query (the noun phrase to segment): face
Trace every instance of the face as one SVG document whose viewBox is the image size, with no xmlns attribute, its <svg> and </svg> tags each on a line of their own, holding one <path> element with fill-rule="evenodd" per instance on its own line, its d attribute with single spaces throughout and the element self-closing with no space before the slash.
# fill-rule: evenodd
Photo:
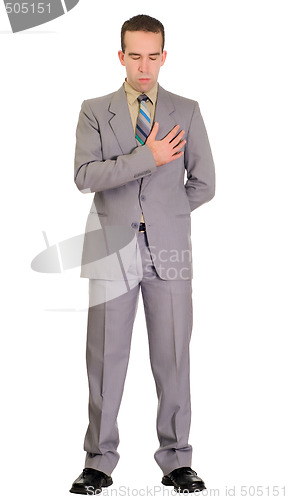
<svg viewBox="0 0 289 500">
<path fill-rule="evenodd" d="M 135 90 L 144 93 L 149 91 L 157 81 L 160 68 L 164 63 L 167 55 L 166 51 L 162 51 L 162 34 L 142 31 L 126 31 L 124 36 L 125 52 L 119 51 L 118 54 L 121 64 L 126 67 L 127 81 Z"/>
</svg>

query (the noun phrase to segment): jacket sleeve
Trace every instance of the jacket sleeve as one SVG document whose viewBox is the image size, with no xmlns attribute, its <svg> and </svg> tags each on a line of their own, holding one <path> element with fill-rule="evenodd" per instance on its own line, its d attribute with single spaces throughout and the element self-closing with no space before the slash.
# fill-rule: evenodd
<svg viewBox="0 0 289 500">
<path fill-rule="evenodd" d="M 214 163 L 205 125 L 201 114 L 198 102 L 196 101 L 193 113 L 187 136 L 187 142 L 185 148 L 184 160 L 187 173 L 187 180 L 185 184 L 186 193 L 188 197 L 191 210 L 192 211 L 204 203 L 212 199 L 215 194 L 215 170 Z"/>
<path fill-rule="evenodd" d="M 138 146 L 129 154 L 119 156 L 114 159 L 102 160 L 102 151 L 101 136 L 98 122 L 94 116 L 87 101 L 83 101 L 80 112 L 76 132 L 76 140 L 74 170 L 74 180 L 79 190 L 84 193 L 96 192 L 118 187 L 144 176 L 154 173 L 157 169 L 153 155 L 151 151 L 147 145 Z"/>
</svg>

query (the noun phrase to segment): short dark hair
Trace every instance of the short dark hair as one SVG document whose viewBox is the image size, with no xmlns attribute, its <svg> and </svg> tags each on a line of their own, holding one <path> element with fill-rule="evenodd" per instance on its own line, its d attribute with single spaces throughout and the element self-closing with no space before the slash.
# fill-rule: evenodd
<svg viewBox="0 0 289 500">
<path fill-rule="evenodd" d="M 156 33 L 162 33 L 162 50 L 163 52 L 165 39 L 164 27 L 162 23 L 156 19 L 150 16 L 146 15 L 137 15 L 124 22 L 121 29 L 121 46 L 122 52 L 125 52 L 124 36 L 126 31 L 146 31 Z"/>
</svg>

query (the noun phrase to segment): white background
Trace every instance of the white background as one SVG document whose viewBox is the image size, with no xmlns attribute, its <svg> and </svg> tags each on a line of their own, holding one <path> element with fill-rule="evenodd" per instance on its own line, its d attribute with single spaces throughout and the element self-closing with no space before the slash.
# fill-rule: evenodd
<svg viewBox="0 0 289 500">
<path fill-rule="evenodd" d="M 218 488 L 220 497 L 225 498 L 226 487 L 235 488 L 235 497 L 239 496 L 241 486 L 261 486 L 264 498 L 273 486 L 288 487 L 288 386 L 288 212 L 288 29 L 287 2 L 279 1 L 149 1 L 139 8 L 136 1 L 112 2 L 81 0 L 71 12 L 49 23 L 25 32 L 12 34 L 4 6 L 0 3 L 1 84 L 1 287 L 2 291 L 1 338 L 2 423 L 1 430 L 1 493 L 6 490 L 5 499 L 28 493 L 30 498 L 72 498 L 68 488 L 84 467 L 83 441 L 88 422 L 88 391 L 86 375 L 85 350 L 88 295 L 88 280 L 79 277 L 80 267 L 61 274 L 43 274 L 32 271 L 30 265 L 33 258 L 46 247 L 42 231 L 46 233 L 50 245 L 83 232 L 93 195 L 80 193 L 73 182 L 75 131 L 82 100 L 116 91 L 123 83 L 125 70 L 118 61 L 117 52 L 120 48 L 120 27 L 125 20 L 139 13 L 149 14 L 161 20 L 165 26 L 168 57 L 158 80 L 165 89 L 198 101 L 207 129 L 216 167 L 217 188 L 215 198 L 192 213 L 194 327 L 191 342 L 192 421 L 190 439 L 193 449 L 192 467 L 205 480 L 208 490 L 198 496 L 214 496 L 211 489 Z M 154 381 L 150 369 L 143 307 L 141 298 L 133 333 L 130 362 L 118 421 L 120 436 L 120 460 L 112 475 L 115 488 L 137 488 L 133 496 L 142 496 L 141 488 L 161 487 L 162 472 L 152 457 L 158 445 L 155 426 L 157 403 Z M 246 496 L 255 496 L 252 487 Z"/>
</svg>

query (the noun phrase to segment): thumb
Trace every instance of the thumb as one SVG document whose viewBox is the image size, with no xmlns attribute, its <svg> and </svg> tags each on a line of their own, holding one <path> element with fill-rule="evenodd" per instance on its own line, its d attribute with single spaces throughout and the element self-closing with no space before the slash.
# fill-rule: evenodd
<svg viewBox="0 0 289 500">
<path fill-rule="evenodd" d="M 155 122 L 153 127 L 149 135 L 149 138 L 153 140 L 155 140 L 157 134 L 159 129 L 159 125 L 158 122 Z"/>
</svg>

